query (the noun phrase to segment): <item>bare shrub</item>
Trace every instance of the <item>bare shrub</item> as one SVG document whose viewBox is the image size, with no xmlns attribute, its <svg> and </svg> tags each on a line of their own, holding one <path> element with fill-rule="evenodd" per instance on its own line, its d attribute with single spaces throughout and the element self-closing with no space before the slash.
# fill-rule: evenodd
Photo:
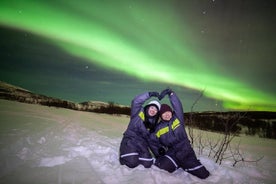
<svg viewBox="0 0 276 184">
<path fill-rule="evenodd" d="M 190 125 L 187 127 L 189 136 L 191 141 L 191 144 L 195 150 L 200 156 L 207 152 L 207 156 L 213 159 L 216 163 L 220 164 L 224 161 L 228 160 L 232 160 L 233 163 L 232 166 L 236 166 L 240 162 L 254 162 L 256 163 L 262 159 L 263 157 L 254 160 L 250 160 L 246 158 L 246 154 L 242 153 L 239 144 L 235 146 L 231 144 L 234 138 L 238 136 L 240 129 L 237 125 L 240 120 L 243 119 L 246 113 L 237 112 L 233 113 L 217 113 L 216 122 L 222 125 L 223 131 L 218 133 L 218 137 L 214 139 L 203 133 L 205 131 L 199 130 L 195 135 L 195 124 L 199 125 L 201 123 L 195 122 L 193 109 L 203 95 L 204 93 L 204 89 L 192 105 L 190 114 L 188 120 Z M 199 126 L 198 129 L 204 129 Z"/>
</svg>

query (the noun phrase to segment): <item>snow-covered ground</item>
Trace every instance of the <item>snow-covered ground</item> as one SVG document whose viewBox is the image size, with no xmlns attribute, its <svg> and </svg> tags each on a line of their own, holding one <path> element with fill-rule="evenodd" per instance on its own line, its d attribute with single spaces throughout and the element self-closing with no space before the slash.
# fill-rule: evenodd
<svg viewBox="0 0 276 184">
<path fill-rule="evenodd" d="M 154 183 L 158 184 L 163 183 L 168 183 L 172 184 L 179 183 L 241 183 L 276 183 L 276 141 L 272 140 L 249 137 L 245 137 L 241 139 L 242 148 L 249 158 L 256 158 L 261 155 L 265 156 L 259 163 L 254 163 L 240 164 L 234 168 L 229 164 L 225 163 L 221 165 L 216 164 L 213 160 L 205 156 L 199 156 L 201 161 L 211 173 L 211 176 L 205 180 L 201 180 L 187 173 L 180 169 L 173 173 L 168 173 L 159 169 L 154 166 L 152 168 L 146 169 L 141 166 L 131 169 L 120 165 L 118 159 L 118 150 L 122 135 L 127 126 L 129 118 L 125 116 L 115 116 L 85 112 L 75 111 L 66 109 L 21 103 L 3 100 L 0 100 L 0 156 L 1 160 L 0 165 L 0 183 L 35 183 L 44 184 L 55 183 L 90 184 L 101 183 L 114 184 L 145 183 L 149 184 Z"/>
</svg>

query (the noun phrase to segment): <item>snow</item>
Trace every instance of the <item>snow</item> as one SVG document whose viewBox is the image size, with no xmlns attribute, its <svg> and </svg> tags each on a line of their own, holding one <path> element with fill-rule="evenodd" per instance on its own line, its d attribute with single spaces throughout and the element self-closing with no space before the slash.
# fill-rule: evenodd
<svg viewBox="0 0 276 184">
<path fill-rule="evenodd" d="M 262 139 L 254 137 L 246 137 L 242 138 L 242 148 L 249 158 L 255 158 L 262 154 L 265 157 L 257 163 L 238 164 L 236 167 L 232 167 L 230 162 L 220 165 L 216 164 L 213 160 L 203 155 L 197 155 L 204 166 L 211 172 L 211 176 L 205 180 L 201 180 L 187 173 L 180 169 L 173 173 L 169 173 L 154 166 L 148 169 L 141 166 L 131 169 L 121 165 L 118 160 L 118 152 L 122 134 L 128 125 L 129 117 L 123 116 L 114 116 L 110 115 L 76 111 L 65 109 L 0 100 L 0 155 L 1 159 L 0 166 L 0 183 L 59 183 L 85 184 L 98 183 L 118 184 L 141 183 L 171 184 L 184 183 L 224 183 L 228 184 L 237 183 L 276 183 L 275 171 L 276 161 L 276 140 Z"/>
</svg>

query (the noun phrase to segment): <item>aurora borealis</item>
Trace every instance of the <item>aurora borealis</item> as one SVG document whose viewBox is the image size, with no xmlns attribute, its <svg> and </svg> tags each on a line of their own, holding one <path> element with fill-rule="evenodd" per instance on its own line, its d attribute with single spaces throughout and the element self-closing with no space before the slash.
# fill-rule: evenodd
<svg viewBox="0 0 276 184">
<path fill-rule="evenodd" d="M 69 55 L 93 64 L 101 69 L 119 73 L 144 83 L 157 83 L 159 87 L 172 85 L 199 91 L 205 90 L 204 94 L 206 98 L 214 99 L 222 102 L 225 109 L 254 110 L 263 110 L 276 111 L 276 89 L 273 79 L 275 71 L 275 38 L 274 34 L 271 1 L 246 1 L 222 2 L 218 0 L 202 1 L 138 1 L 133 0 L 105 1 L 76 1 L 72 0 L 46 1 L 29 0 L 23 1 L 1 0 L 0 5 L 0 26 L 7 28 L 23 31 L 40 37 Z M 64 60 L 62 65 L 68 65 Z M 109 82 L 115 79 L 110 77 Z"/>
</svg>

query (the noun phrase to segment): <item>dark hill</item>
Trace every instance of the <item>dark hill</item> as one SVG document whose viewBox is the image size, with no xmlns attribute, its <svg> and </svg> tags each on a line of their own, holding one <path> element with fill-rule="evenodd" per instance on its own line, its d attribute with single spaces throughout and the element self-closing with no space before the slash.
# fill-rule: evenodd
<svg viewBox="0 0 276 184">
<path fill-rule="evenodd" d="M 25 103 L 37 104 L 49 106 L 66 108 L 75 110 L 86 111 L 94 112 L 109 113 L 113 114 L 111 113 L 119 114 L 124 112 L 129 114 L 130 112 L 129 107 L 113 104 L 115 103 L 108 103 L 97 101 L 91 101 L 79 103 L 75 103 L 70 101 L 60 99 L 51 97 L 45 95 L 37 94 L 30 92 L 30 91 L 17 86 L 16 86 L 0 81 L 0 99 L 4 99 L 8 100 L 17 101 Z"/>
</svg>

